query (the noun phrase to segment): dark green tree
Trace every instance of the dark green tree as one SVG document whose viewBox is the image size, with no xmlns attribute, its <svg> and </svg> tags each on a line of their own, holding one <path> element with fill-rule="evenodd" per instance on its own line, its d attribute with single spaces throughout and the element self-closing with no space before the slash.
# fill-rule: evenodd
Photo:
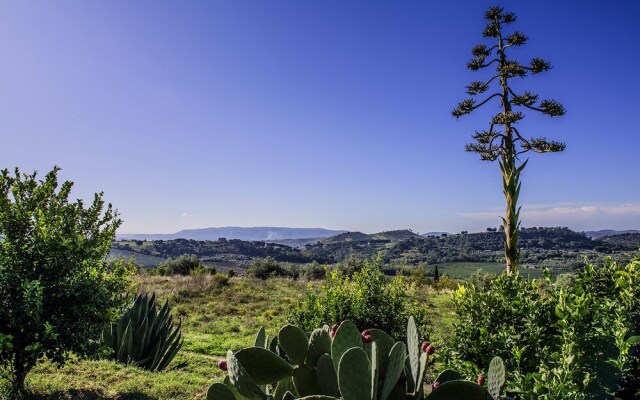
<svg viewBox="0 0 640 400">
<path fill-rule="evenodd" d="M 499 112 L 492 116 L 488 130 L 476 131 L 473 136 L 474 142 L 466 145 L 466 150 L 480 154 L 481 160 L 493 161 L 498 160 L 503 180 L 503 190 L 506 202 L 506 215 L 502 219 L 505 235 L 505 253 L 507 275 L 517 270 L 519 259 L 518 241 L 519 215 L 518 199 L 521 187 L 520 176 L 528 160 L 521 161 L 520 156 L 529 151 L 540 153 L 560 152 L 566 148 L 564 143 L 547 140 L 544 136 L 534 137 L 525 137 L 518 128 L 520 122 L 525 116 L 522 110 L 531 110 L 552 117 L 565 115 L 565 108 L 554 100 L 545 99 L 539 101 L 538 95 L 528 91 L 516 92 L 512 85 L 513 79 L 520 79 L 549 70 L 551 66 L 548 62 L 540 58 L 533 58 L 527 66 L 507 55 L 511 48 L 523 46 L 529 38 L 517 30 L 510 33 L 505 32 L 506 27 L 516 21 L 515 13 L 505 12 L 502 7 L 492 7 L 485 14 L 486 25 L 482 36 L 491 40 L 490 46 L 479 44 L 472 48 L 473 59 L 466 65 L 473 72 L 495 66 L 495 73 L 484 80 L 471 82 L 467 87 L 467 92 L 471 97 L 460 102 L 452 113 L 456 118 L 470 113 L 493 100 L 499 101 Z M 482 95 L 489 92 L 484 98 L 478 100 L 477 95 Z"/>
<path fill-rule="evenodd" d="M 8 397 L 15 400 L 25 395 L 25 376 L 43 356 L 62 365 L 71 352 L 80 355 L 86 355 L 97 349 L 97 340 L 103 327 L 112 321 L 124 307 L 126 299 L 122 295 L 127 288 L 131 269 L 122 262 L 109 264 L 104 261 L 108 253 L 117 228 L 121 222 L 110 204 L 104 209 L 102 193 L 96 194 L 92 203 L 87 208 L 81 199 L 71 203 L 68 198 L 73 185 L 70 181 L 58 186 L 57 166 L 42 180 L 37 179 L 36 173 L 29 175 L 21 174 L 17 168 L 13 175 L 6 169 L 0 172 L 0 286 L 0 372 L 10 383 Z"/>
<path fill-rule="evenodd" d="M 438 267 L 436 264 L 434 272 L 434 281 L 438 281 L 440 277 L 439 270 L 438 271 Z"/>
</svg>

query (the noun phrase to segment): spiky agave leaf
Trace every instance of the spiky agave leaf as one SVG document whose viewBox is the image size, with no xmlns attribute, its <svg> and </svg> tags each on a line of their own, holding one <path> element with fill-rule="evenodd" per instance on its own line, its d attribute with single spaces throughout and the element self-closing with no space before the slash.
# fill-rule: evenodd
<svg viewBox="0 0 640 400">
<path fill-rule="evenodd" d="M 119 362 L 134 365 L 148 370 L 157 371 L 165 369 L 173 359 L 181 347 L 183 342 L 181 334 L 181 321 L 174 325 L 168 302 L 158 311 L 155 295 L 140 294 L 136 298 L 132 306 L 121 316 L 117 322 L 106 328 L 102 336 L 102 343 L 112 350 L 112 358 Z"/>
</svg>

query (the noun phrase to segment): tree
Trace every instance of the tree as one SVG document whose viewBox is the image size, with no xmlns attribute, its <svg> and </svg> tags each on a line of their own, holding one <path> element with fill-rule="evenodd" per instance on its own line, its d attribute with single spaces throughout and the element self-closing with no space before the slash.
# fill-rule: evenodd
<svg viewBox="0 0 640 400">
<path fill-rule="evenodd" d="M 130 268 L 122 262 L 110 264 L 104 262 L 121 221 L 110 204 L 104 209 L 103 193 L 96 194 L 92 203 L 86 208 L 82 199 L 71 203 L 68 198 L 74 183 L 66 181 L 58 187 L 57 166 L 42 180 L 37 180 L 37 173 L 21 175 L 17 167 L 13 175 L 6 169 L 0 172 L 0 287 L 0 371 L 10 384 L 9 399 L 23 398 L 25 377 L 41 358 L 45 357 L 59 364 L 63 364 L 71 351 L 78 355 L 88 355 L 97 348 L 97 340 L 103 327 L 114 319 L 126 304 L 123 292 L 127 289 Z"/>
<path fill-rule="evenodd" d="M 434 274 L 434 281 L 438 282 L 437 281 L 439 280 L 440 276 L 437 264 L 435 267 Z"/>
<path fill-rule="evenodd" d="M 528 91 L 517 93 L 513 88 L 510 80 L 540 73 L 551 69 L 550 63 L 540 58 L 533 58 L 527 67 L 514 59 L 508 58 L 507 53 L 510 48 L 524 45 L 528 39 L 523 33 L 515 31 L 507 35 L 504 31 L 505 27 L 516 21 L 516 17 L 513 13 L 505 12 L 502 7 L 492 7 L 485 14 L 486 26 L 482 36 L 492 39 L 496 43 L 489 47 L 484 44 L 479 44 L 472 48 L 473 59 L 466 66 L 474 72 L 495 65 L 497 73 L 483 81 L 475 81 L 466 87 L 468 93 L 471 97 L 459 103 L 451 114 L 457 118 L 470 113 L 492 100 L 500 100 L 500 111 L 492 117 L 488 130 L 478 131 L 472 136 L 474 142 L 466 145 L 466 150 L 480 154 L 481 160 L 492 161 L 498 160 L 503 180 L 503 190 L 506 202 L 506 215 L 502 219 L 505 235 L 505 253 L 507 275 L 517 270 L 519 259 L 519 251 L 517 246 L 519 223 L 519 214 L 518 199 L 521 187 L 520 176 L 528 160 L 521 161 L 519 156 L 530 151 L 541 153 L 559 152 L 565 149 L 565 143 L 547 140 L 544 136 L 529 138 L 524 137 L 516 126 L 525 116 L 522 110 L 531 110 L 553 117 L 565 115 L 565 108 L 554 100 L 545 99 L 538 102 L 538 95 Z M 493 88 L 498 89 L 480 101 L 475 98 Z"/>
</svg>

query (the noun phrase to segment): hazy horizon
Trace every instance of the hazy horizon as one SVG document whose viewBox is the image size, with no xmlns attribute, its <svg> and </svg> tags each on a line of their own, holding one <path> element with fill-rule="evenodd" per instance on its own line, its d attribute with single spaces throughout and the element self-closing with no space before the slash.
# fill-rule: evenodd
<svg viewBox="0 0 640 400">
<path fill-rule="evenodd" d="M 240 228 L 244 229 L 257 228 L 268 228 L 285 229 L 289 228 L 298 229 L 323 229 L 331 231 L 338 231 L 359 232 L 367 234 L 373 234 L 387 231 L 404 230 L 408 229 L 418 234 L 423 234 L 437 232 L 444 232 L 452 234 L 459 233 L 462 231 L 466 231 L 470 233 L 485 232 L 487 228 L 499 228 L 499 225 L 492 226 L 488 225 L 484 228 L 475 230 L 463 229 L 459 231 L 429 230 L 415 230 L 410 227 L 390 229 L 384 229 L 373 231 L 353 230 L 336 227 L 300 226 L 283 226 L 279 225 L 261 226 L 247 226 L 230 225 L 226 226 L 214 226 L 186 228 L 170 232 L 128 232 L 118 231 L 117 236 L 154 234 L 165 235 L 175 234 L 184 231 L 227 228 Z M 542 227 L 566 227 L 577 232 L 612 230 L 616 231 L 639 230 L 638 228 L 620 229 L 607 228 L 593 229 L 576 229 L 570 226 L 559 225 L 551 226 L 534 225 L 528 226 L 523 226 L 523 228 Z"/>
<path fill-rule="evenodd" d="M 0 69 L 1 168 L 20 167 L 23 172 L 39 171 L 42 175 L 58 164 L 61 178 L 75 181 L 73 196 L 88 199 L 101 190 L 120 212 L 124 223 L 119 233 L 172 233 L 185 229 L 222 226 L 273 226 L 312 227 L 367 232 L 410 228 L 415 231 L 480 231 L 499 225 L 504 203 L 498 164 L 479 161 L 477 155 L 463 151 L 474 130 L 486 129 L 491 109 L 482 109 L 457 121 L 450 113 L 465 96 L 465 85 L 488 75 L 466 69 L 473 45 L 482 42 L 483 12 L 496 1 L 406 2 L 337 1 L 307 2 L 194 1 L 187 4 L 167 1 L 93 2 L 67 0 L 56 2 L 6 2 L 0 5 L 0 47 L 5 57 Z M 562 103 L 568 109 L 565 117 L 554 119 L 529 114 L 521 123 L 522 133 L 567 142 L 567 150 L 561 154 L 532 155 L 522 178 L 522 226 L 567 226 L 575 230 L 640 229 L 640 200 L 637 113 L 640 108 L 640 78 L 637 73 L 640 2 L 549 1 L 504 3 L 519 19 L 512 27 L 528 35 L 529 43 L 512 54 L 519 59 L 546 58 L 554 69 L 513 84 L 517 90 L 529 90 Z"/>
</svg>

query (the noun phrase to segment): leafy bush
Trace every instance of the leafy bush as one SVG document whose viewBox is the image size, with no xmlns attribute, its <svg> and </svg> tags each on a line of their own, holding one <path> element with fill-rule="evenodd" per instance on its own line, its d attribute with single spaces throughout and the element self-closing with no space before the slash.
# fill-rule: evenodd
<svg viewBox="0 0 640 400">
<path fill-rule="evenodd" d="M 295 280 L 301 279 L 308 280 L 317 280 L 324 279 L 326 274 L 325 267 L 320 266 L 317 262 L 305 265 L 294 264 L 290 263 L 280 263 L 269 257 L 254 261 L 251 267 L 248 268 L 245 273 L 247 276 L 264 280 L 271 278 L 287 278 Z"/>
<path fill-rule="evenodd" d="M 486 291 L 490 285 L 492 280 L 496 278 L 497 275 L 486 272 L 481 269 L 477 269 L 477 270 L 473 272 L 469 278 L 469 281 L 477 288 L 482 291 Z"/>
<path fill-rule="evenodd" d="M 231 275 L 227 274 L 227 275 L 219 273 L 218 273 L 211 275 L 212 281 L 212 286 L 217 288 L 222 287 L 228 286 L 230 281 Z"/>
<path fill-rule="evenodd" d="M 174 259 L 170 259 L 159 265 L 157 268 L 160 274 L 173 275 L 188 275 L 194 273 L 204 272 L 209 273 L 216 273 L 214 268 L 204 266 L 199 258 L 194 255 L 182 255 Z"/>
<path fill-rule="evenodd" d="M 274 277 L 280 277 L 289 276 L 289 275 L 280 263 L 276 262 L 273 258 L 267 257 L 267 258 L 254 261 L 254 262 L 245 272 L 246 276 L 252 277 L 264 280 Z"/>
<path fill-rule="evenodd" d="M 625 266 L 609 260 L 600 266 L 589 264 L 573 278 L 573 285 L 552 285 L 549 275 L 544 279 L 531 280 L 518 275 L 511 277 L 503 275 L 492 281 L 486 291 L 469 284 L 459 288 L 454 295 L 455 310 L 459 320 L 454 324 L 454 337 L 451 348 L 444 358 L 449 364 L 465 371 L 472 371 L 476 365 L 484 365 L 494 352 L 502 357 L 510 370 L 514 371 L 510 376 L 510 386 L 521 390 L 520 399 L 599 399 L 617 391 L 631 396 L 637 389 L 634 378 L 638 373 L 637 349 L 640 313 L 640 257 Z"/>
<path fill-rule="evenodd" d="M 102 336 L 102 344 L 109 349 L 108 358 L 121 363 L 130 364 L 152 371 L 163 371 L 173 359 L 183 344 L 180 321 L 177 325 L 173 322 L 170 308 L 167 301 L 161 308 L 156 304 L 155 295 L 138 295 L 130 308 L 120 317 L 118 321 L 103 331 Z"/>
<path fill-rule="evenodd" d="M 405 326 L 410 315 L 415 315 L 420 324 L 421 328 L 426 327 L 425 311 L 415 305 L 407 302 L 407 292 L 415 289 L 406 283 L 404 277 L 397 277 L 390 281 L 382 272 L 379 258 L 372 261 L 363 261 L 357 271 L 350 276 L 335 270 L 328 272 L 326 283 L 320 289 L 320 294 L 308 293 L 303 301 L 299 302 L 289 314 L 288 319 L 292 324 L 296 325 L 309 332 L 318 326 L 331 325 L 344 320 L 352 320 L 359 329 L 372 328 L 381 329 L 398 338 L 404 338 Z"/>
<path fill-rule="evenodd" d="M 303 267 L 301 271 L 300 278 L 310 281 L 317 280 L 321 280 L 326 278 L 327 267 L 323 266 L 318 263 L 314 261 L 314 262 Z"/>
<path fill-rule="evenodd" d="M 59 187 L 57 178 L 58 168 L 54 168 L 43 180 L 38 180 L 36 173 L 22 176 L 17 168 L 12 176 L 6 169 L 0 173 L 0 250 L 0 371 L 5 372 L 11 384 L 10 398 L 18 398 L 24 395 L 24 382 L 27 374 L 43 356 L 59 364 L 63 364 L 71 352 L 82 356 L 96 351 L 101 329 L 115 318 L 125 305 L 125 300 L 121 295 L 127 288 L 132 271 L 125 262 L 108 264 L 104 262 L 120 222 L 110 204 L 105 209 L 102 194 L 96 194 L 92 203 L 86 209 L 83 200 L 69 201 L 69 195 L 74 183 L 66 181 Z"/>
</svg>

